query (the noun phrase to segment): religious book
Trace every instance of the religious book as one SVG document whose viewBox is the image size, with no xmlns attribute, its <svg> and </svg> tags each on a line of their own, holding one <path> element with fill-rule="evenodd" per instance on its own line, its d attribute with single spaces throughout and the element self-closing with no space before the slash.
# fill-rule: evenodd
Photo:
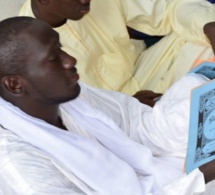
<svg viewBox="0 0 215 195">
<path fill-rule="evenodd" d="M 203 75 L 208 78 L 210 79 L 214 79 L 215 77 L 215 62 L 204 62 L 202 63 L 198 66 L 190 71 L 189 73 L 194 73 Z"/>
<path fill-rule="evenodd" d="M 209 162 L 215 159 L 215 80 L 209 80 L 209 82 L 192 90 L 191 99 L 190 117 L 189 136 L 187 153 L 186 162 L 186 172 L 188 173 L 204 164 Z M 202 67 L 202 65 L 195 70 L 200 72 L 204 75 L 211 79 L 215 78 L 215 73 L 213 65 L 210 63 L 204 63 Z"/>
</svg>

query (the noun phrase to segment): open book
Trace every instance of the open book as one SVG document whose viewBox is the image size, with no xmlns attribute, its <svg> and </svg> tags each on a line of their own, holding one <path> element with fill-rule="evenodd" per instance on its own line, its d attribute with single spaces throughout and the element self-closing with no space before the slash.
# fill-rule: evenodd
<svg viewBox="0 0 215 195">
<path fill-rule="evenodd" d="M 186 172 L 189 173 L 193 170 L 206 163 L 210 161 L 215 160 L 215 80 L 213 80 L 215 77 L 215 63 L 209 62 L 204 62 L 198 67 L 189 72 L 203 75 L 207 77 L 212 80 L 207 83 L 192 90 L 191 99 L 190 117 L 189 136 L 187 153 L 186 162 Z"/>
</svg>

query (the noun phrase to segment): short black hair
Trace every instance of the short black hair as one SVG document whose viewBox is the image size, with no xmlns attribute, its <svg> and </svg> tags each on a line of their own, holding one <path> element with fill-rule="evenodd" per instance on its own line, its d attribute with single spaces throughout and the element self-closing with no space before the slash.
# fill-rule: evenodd
<svg viewBox="0 0 215 195">
<path fill-rule="evenodd" d="M 10 75 L 21 74 L 25 72 L 25 69 L 23 65 L 26 61 L 26 43 L 25 41 L 18 38 L 18 35 L 24 31 L 30 26 L 31 26 L 34 20 L 36 20 L 36 19 L 29 17 L 22 16 L 20 17 L 14 17 L 6 19 L 0 22 L 0 79 L 5 76 Z"/>
</svg>

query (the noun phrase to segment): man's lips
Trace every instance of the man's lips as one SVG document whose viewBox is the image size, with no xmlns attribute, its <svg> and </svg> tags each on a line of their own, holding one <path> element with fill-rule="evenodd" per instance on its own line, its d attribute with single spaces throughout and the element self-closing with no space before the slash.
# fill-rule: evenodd
<svg viewBox="0 0 215 195">
<path fill-rule="evenodd" d="M 74 67 L 69 71 L 71 72 L 68 72 L 70 77 L 72 81 L 76 81 L 79 80 L 79 75 L 77 71 L 77 69 L 78 68 Z"/>
<path fill-rule="evenodd" d="M 87 3 L 87 4 L 83 6 L 80 10 L 81 13 L 85 14 L 89 12 L 90 10 L 90 3 Z"/>
<path fill-rule="evenodd" d="M 74 81 L 78 81 L 79 79 L 79 75 L 80 74 L 76 73 L 72 76 L 72 80 Z"/>
</svg>

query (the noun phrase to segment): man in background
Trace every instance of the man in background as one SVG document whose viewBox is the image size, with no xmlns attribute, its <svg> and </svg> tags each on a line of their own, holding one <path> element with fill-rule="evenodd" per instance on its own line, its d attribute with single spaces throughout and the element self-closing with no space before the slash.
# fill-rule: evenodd
<svg viewBox="0 0 215 195">
<path fill-rule="evenodd" d="M 133 1 L 129 0 L 69 0 L 27 0 L 20 12 L 20 15 L 35 17 L 44 21 L 51 25 L 59 34 L 64 51 L 75 57 L 78 61 L 77 67 L 82 81 L 87 84 L 95 87 L 118 91 L 133 95 L 141 89 L 150 90 L 161 93 L 165 92 L 172 84 L 188 72 L 199 58 L 206 59 L 213 56 L 209 40 L 213 42 L 214 36 L 208 36 L 208 30 L 204 32 L 205 25 L 211 22 L 215 21 L 215 7 L 210 3 L 204 0 L 143 0 L 137 0 Z M 151 35 L 165 36 L 162 40 L 148 49 L 144 48 L 143 41 L 139 40 L 130 39 L 127 27 L 129 27 L 144 33 Z M 211 24 L 206 28 L 214 33 L 213 28 L 209 28 Z"/>
</svg>

